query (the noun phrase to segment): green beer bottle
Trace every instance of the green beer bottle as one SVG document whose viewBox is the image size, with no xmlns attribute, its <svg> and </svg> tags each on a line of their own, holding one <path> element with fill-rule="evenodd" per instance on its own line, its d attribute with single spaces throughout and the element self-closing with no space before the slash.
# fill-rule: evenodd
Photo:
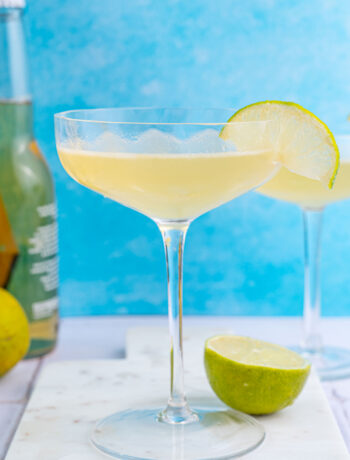
<svg viewBox="0 0 350 460">
<path fill-rule="evenodd" d="M 38 357 L 53 349 L 56 341 L 58 320 L 58 298 L 57 291 L 58 283 L 56 206 L 52 176 L 33 136 L 33 112 L 31 99 L 28 88 L 25 47 L 22 25 L 23 0 L 0 0 L 0 287 L 5 288 L 16 297 L 26 312 L 30 324 L 31 344 L 27 357 Z"/>
</svg>

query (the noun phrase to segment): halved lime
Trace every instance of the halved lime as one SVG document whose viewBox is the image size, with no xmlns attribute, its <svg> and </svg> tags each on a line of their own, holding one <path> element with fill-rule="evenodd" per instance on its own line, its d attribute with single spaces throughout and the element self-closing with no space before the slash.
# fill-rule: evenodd
<svg viewBox="0 0 350 460">
<path fill-rule="evenodd" d="M 228 121 L 254 121 L 273 120 L 272 129 L 266 130 L 264 142 L 275 150 L 281 164 L 294 173 L 313 179 L 319 180 L 331 189 L 339 166 L 339 151 L 333 135 L 327 126 L 311 112 L 296 103 L 280 101 L 264 101 L 249 105 L 239 110 Z M 225 126 L 221 133 L 221 138 L 230 139 L 236 143 L 239 149 L 245 149 L 251 146 L 254 133 L 249 134 L 248 129 L 235 130 L 234 124 Z"/>
<path fill-rule="evenodd" d="M 219 398 L 230 407 L 249 414 L 268 414 L 280 410 L 293 403 L 295 399 L 300 393 L 306 381 L 310 371 L 310 364 L 298 354 L 286 348 L 263 341 L 245 337 L 229 335 L 223 335 L 210 338 L 206 341 L 204 357 L 206 373 L 210 384 L 213 390 Z"/>
</svg>

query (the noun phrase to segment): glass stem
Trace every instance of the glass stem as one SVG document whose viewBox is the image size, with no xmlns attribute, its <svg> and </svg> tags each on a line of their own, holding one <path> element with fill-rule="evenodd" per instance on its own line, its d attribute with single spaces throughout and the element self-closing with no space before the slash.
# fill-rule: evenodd
<svg viewBox="0 0 350 460">
<path fill-rule="evenodd" d="M 303 324 L 303 336 L 301 345 L 304 351 L 314 354 L 321 351 L 322 347 L 322 340 L 320 332 L 320 277 L 321 261 L 320 257 L 321 249 L 321 237 L 323 209 L 314 210 L 304 209 L 303 212 L 304 236 L 304 301 Z"/>
<path fill-rule="evenodd" d="M 197 416 L 190 409 L 187 403 L 184 391 L 183 343 L 182 324 L 182 315 L 183 311 L 182 296 L 183 256 L 183 252 L 186 233 L 190 222 L 184 222 L 182 223 L 167 224 L 161 223 L 158 224 L 162 234 L 165 250 L 167 270 L 168 292 L 169 329 L 170 333 L 170 395 L 167 406 L 159 416 L 159 421 L 170 423 L 189 423 L 197 420 Z"/>
</svg>

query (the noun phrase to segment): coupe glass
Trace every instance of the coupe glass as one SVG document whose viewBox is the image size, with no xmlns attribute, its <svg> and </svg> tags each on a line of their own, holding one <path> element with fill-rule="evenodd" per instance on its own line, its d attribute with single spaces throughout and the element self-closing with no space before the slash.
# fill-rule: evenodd
<svg viewBox="0 0 350 460">
<path fill-rule="evenodd" d="M 272 150 L 263 146 L 271 122 L 257 122 L 227 123 L 234 110 L 142 109 L 116 109 L 77 110 L 54 115 L 57 149 L 64 168 L 78 182 L 118 202 L 145 214 L 157 223 L 163 238 L 167 267 L 170 346 L 170 396 L 164 408 L 147 406 L 134 410 L 125 410 L 107 417 L 97 424 L 92 434 L 92 443 L 103 452 L 120 459 L 189 460 L 230 459 L 250 451 L 260 444 L 264 438 L 264 428 L 250 416 L 229 409 L 221 405 L 190 408 L 184 393 L 182 326 L 182 270 L 185 235 L 191 221 L 200 215 L 256 187 L 271 177 L 278 169 Z M 244 137 L 245 151 L 238 147 Z"/>
<path fill-rule="evenodd" d="M 318 181 L 297 176 L 283 168 L 273 179 L 257 191 L 267 196 L 291 202 L 299 205 L 303 213 L 304 261 L 304 297 L 303 320 L 303 333 L 300 345 L 291 347 L 296 351 L 304 355 L 313 364 L 322 380 L 333 380 L 350 376 L 350 349 L 324 344 L 320 328 L 321 310 L 321 237 L 323 215 L 325 207 L 332 203 L 350 198 L 350 135 L 335 136 L 340 152 L 340 165 L 333 189 L 329 190 Z"/>
</svg>

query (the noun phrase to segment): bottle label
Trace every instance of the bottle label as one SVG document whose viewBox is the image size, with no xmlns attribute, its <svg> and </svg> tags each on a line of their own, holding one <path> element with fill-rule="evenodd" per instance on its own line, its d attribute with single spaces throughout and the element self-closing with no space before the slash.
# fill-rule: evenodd
<svg viewBox="0 0 350 460">
<path fill-rule="evenodd" d="M 56 296 L 51 298 L 44 301 L 36 302 L 32 304 L 33 316 L 35 320 L 39 320 L 52 316 L 58 309 L 58 297 Z"/>
<path fill-rule="evenodd" d="M 58 250 L 57 243 L 58 234 L 57 223 L 57 213 L 55 203 L 51 203 L 37 207 L 37 212 L 43 224 L 38 226 L 29 240 L 28 254 L 32 256 L 33 261 L 29 268 L 30 274 L 39 277 L 43 292 L 52 292 L 56 293 L 51 297 L 38 301 L 32 303 L 31 313 L 33 321 L 38 321 L 50 317 L 56 313 L 58 309 L 58 298 L 56 294 L 58 285 L 58 259 L 57 254 Z"/>
<path fill-rule="evenodd" d="M 28 220 L 29 234 L 25 228 L 16 234 L 10 223 L 10 217 L 0 196 L 0 280 L 1 286 L 7 288 L 17 299 L 25 310 L 30 322 L 39 321 L 53 317 L 58 312 L 58 298 L 57 294 L 58 280 L 57 215 L 55 203 L 50 203 L 33 208 L 30 220 L 31 226 Z"/>
<path fill-rule="evenodd" d="M 56 209 L 54 202 L 46 205 L 37 207 L 37 211 L 41 219 L 51 218 L 52 222 L 37 227 L 34 234 L 29 240 L 29 248 L 28 253 L 32 255 L 37 255 L 41 258 L 31 264 L 30 273 L 39 276 L 43 288 L 45 292 L 51 291 L 57 289 L 58 285 L 58 278 L 57 241 L 57 232 Z M 39 307 L 35 308 L 33 303 L 33 316 L 36 317 L 35 311 L 41 311 Z M 38 317 L 42 317 L 40 313 Z"/>
</svg>

